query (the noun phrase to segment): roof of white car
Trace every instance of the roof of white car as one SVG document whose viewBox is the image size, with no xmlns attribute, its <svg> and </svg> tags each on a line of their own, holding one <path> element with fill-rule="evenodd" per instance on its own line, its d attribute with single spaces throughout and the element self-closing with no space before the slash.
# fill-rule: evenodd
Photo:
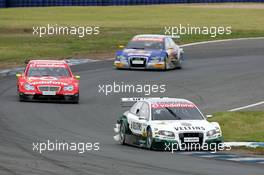
<svg viewBox="0 0 264 175">
<path fill-rule="evenodd" d="M 172 98 L 165 97 L 161 98 L 147 98 L 141 101 L 145 101 L 153 104 L 154 103 L 189 103 L 194 104 L 190 101 L 185 99 L 176 98 Z"/>
</svg>

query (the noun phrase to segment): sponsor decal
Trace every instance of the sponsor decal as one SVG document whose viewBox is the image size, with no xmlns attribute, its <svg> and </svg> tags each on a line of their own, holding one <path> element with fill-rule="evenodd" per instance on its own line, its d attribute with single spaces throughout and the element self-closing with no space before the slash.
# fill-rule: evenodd
<svg viewBox="0 0 264 175">
<path fill-rule="evenodd" d="M 145 52 L 131 52 L 127 54 L 129 55 L 127 56 L 143 56 L 143 58 L 148 57 L 152 54 Z"/>
<path fill-rule="evenodd" d="M 199 142 L 199 137 L 185 137 L 184 140 L 184 142 Z"/>
<path fill-rule="evenodd" d="M 144 37 L 146 38 L 143 37 L 141 38 L 134 38 L 133 41 L 145 41 L 158 42 L 163 42 L 163 38 L 158 38 Z"/>
<path fill-rule="evenodd" d="M 181 126 L 179 127 L 175 127 L 175 130 L 178 131 L 183 131 L 196 130 L 194 131 L 200 130 L 204 130 L 206 129 L 202 126 Z"/>
<path fill-rule="evenodd" d="M 195 105 L 190 103 L 155 103 L 157 104 L 153 104 L 150 106 L 154 109 L 165 108 L 195 108 Z"/>
<path fill-rule="evenodd" d="M 31 64 L 30 67 L 40 68 L 44 67 L 57 68 L 66 68 L 66 65 L 62 64 L 46 63 L 48 64 Z"/>
<path fill-rule="evenodd" d="M 58 78 L 54 77 L 41 77 L 40 80 L 44 80 L 48 81 L 49 79 L 49 81 L 54 80 L 58 80 Z"/>
<path fill-rule="evenodd" d="M 34 85 L 44 85 L 42 84 L 47 85 L 69 85 L 67 83 L 54 81 L 35 81 L 37 82 L 32 82 L 29 84 Z"/>
<path fill-rule="evenodd" d="M 54 77 L 39 77 L 41 78 L 37 77 L 30 77 L 28 80 L 28 81 L 39 80 L 51 81 L 52 80 L 58 80 L 58 78 Z"/>
<path fill-rule="evenodd" d="M 131 128 L 135 130 L 141 131 L 142 128 L 142 124 L 137 122 L 131 122 Z"/>
<path fill-rule="evenodd" d="M 183 126 L 184 126 L 188 127 L 193 125 L 190 123 L 184 122 L 180 124 Z"/>
</svg>

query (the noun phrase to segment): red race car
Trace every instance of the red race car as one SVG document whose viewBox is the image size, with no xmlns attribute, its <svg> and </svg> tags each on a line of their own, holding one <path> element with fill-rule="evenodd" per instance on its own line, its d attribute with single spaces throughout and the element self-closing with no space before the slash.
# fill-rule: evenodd
<svg viewBox="0 0 264 175">
<path fill-rule="evenodd" d="M 74 76 L 69 66 L 65 61 L 61 60 L 30 60 L 27 65 L 24 73 L 20 74 L 16 74 L 17 78 L 17 85 L 18 97 L 20 101 L 47 100 L 63 100 L 67 102 L 79 103 L 79 82 L 80 76 Z"/>
</svg>

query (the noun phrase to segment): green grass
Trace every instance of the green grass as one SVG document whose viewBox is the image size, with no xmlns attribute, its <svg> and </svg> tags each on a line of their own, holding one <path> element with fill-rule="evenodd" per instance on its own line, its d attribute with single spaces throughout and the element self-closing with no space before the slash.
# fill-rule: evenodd
<svg viewBox="0 0 264 175">
<path fill-rule="evenodd" d="M 226 141 L 247 141 L 264 142 L 264 112 L 258 111 L 250 111 L 245 112 L 223 112 L 214 114 L 213 118 L 210 118 L 210 121 L 214 121 L 219 122 L 220 125 L 223 133 L 224 139 Z"/>
<path fill-rule="evenodd" d="M 13 65 L 14 66 L 22 64 L 25 58 L 57 58 L 78 57 L 93 58 L 105 56 L 112 57 L 117 48 L 117 44 L 125 44 L 134 34 L 149 33 L 164 34 L 164 26 L 178 26 L 178 24 L 196 26 L 232 26 L 232 35 L 224 36 L 213 38 L 209 36 L 193 35 L 184 36 L 176 42 L 181 43 L 188 43 L 197 41 L 230 38 L 264 36 L 264 9 L 259 9 L 205 8 L 171 5 L 164 5 L 160 6 L 138 6 L 116 7 L 59 7 L 37 8 L 20 8 L 0 9 L 0 67 Z M 98 26 L 101 28 L 99 36 L 88 36 L 84 38 L 80 38 L 73 36 L 56 36 L 39 38 L 39 37 L 32 35 L 32 26 L 45 26 L 48 24 L 56 24 L 66 26 Z"/>
</svg>

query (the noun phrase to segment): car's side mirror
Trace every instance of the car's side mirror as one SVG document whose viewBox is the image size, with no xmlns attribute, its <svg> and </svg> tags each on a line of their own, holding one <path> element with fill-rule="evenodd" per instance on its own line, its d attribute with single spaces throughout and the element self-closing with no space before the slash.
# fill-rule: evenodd
<svg viewBox="0 0 264 175">
<path fill-rule="evenodd" d="M 30 61 L 30 59 L 27 59 L 23 62 L 26 64 L 28 64 Z"/>
<path fill-rule="evenodd" d="M 138 115 L 140 111 L 140 109 L 137 109 L 136 111 L 136 115 Z"/>
<path fill-rule="evenodd" d="M 126 47 L 123 45 L 119 45 L 118 48 L 123 49 Z"/>
<path fill-rule="evenodd" d="M 78 80 L 80 80 L 80 76 L 76 75 L 77 76 L 73 76 Z"/>
<path fill-rule="evenodd" d="M 184 53 L 183 48 L 179 48 L 179 51 L 182 53 Z"/>
</svg>

